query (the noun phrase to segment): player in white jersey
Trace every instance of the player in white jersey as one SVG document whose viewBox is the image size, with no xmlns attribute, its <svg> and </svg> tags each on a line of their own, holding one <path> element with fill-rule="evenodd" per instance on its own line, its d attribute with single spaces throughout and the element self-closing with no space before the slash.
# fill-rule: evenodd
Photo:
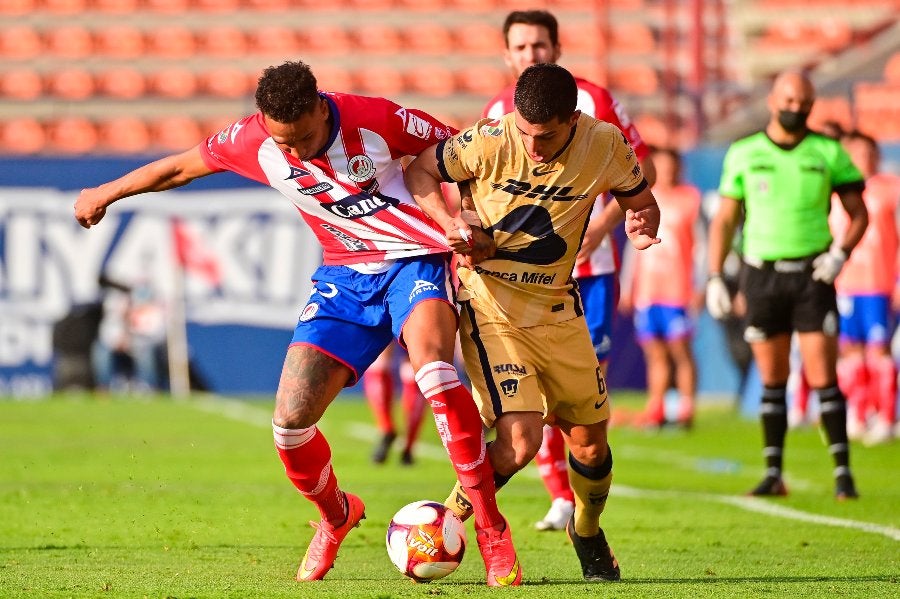
<svg viewBox="0 0 900 599">
<path fill-rule="evenodd" d="M 617 275 L 620 265 L 620 257 L 611 233 L 623 220 L 623 212 L 608 193 L 596 199 L 573 274 L 578 282 L 596 356 L 602 372 L 606 377 L 611 346 L 612 325 L 619 293 Z M 504 60 L 516 79 L 529 66 L 539 63 L 556 63 L 561 56 L 557 19 L 550 12 L 542 10 L 511 11 L 504 21 L 503 32 L 506 45 Z M 541 477 L 552 499 L 551 507 L 545 516 L 534 525 L 539 530 L 563 530 L 574 509 L 574 498 L 568 479 L 564 440 L 558 428 L 549 425 L 544 428 L 544 440 L 536 460 Z M 656 172 L 649 150 L 626 111 L 606 89 L 576 76 L 578 111 L 614 125 L 621 130 L 631 145 L 649 186 L 655 185 Z M 511 84 L 495 96 L 486 106 L 483 117 L 498 118 L 514 110 L 513 95 L 516 84 Z"/>
<path fill-rule="evenodd" d="M 320 510 L 321 519 L 296 575 L 299 581 L 319 580 L 331 569 L 344 536 L 365 517 L 363 500 L 340 489 L 332 467 L 330 447 L 316 424 L 339 391 L 352 385 L 394 337 L 407 348 L 421 391 L 430 401 L 436 424 L 461 483 L 476 496 L 476 529 L 487 541 L 482 550 L 490 585 L 510 584 L 520 572 L 508 525 L 496 506 L 493 471 L 485 455 L 485 444 L 478 410 L 453 365 L 457 320 L 446 265 L 449 249 L 445 234 L 416 206 L 404 184 L 400 160 L 452 135 L 452 130 L 423 112 L 407 109 L 385 99 L 319 92 L 312 72 L 303 62 L 289 62 L 264 70 L 256 92 L 257 113 L 244 118 L 190 150 L 155 161 L 106 184 L 82 191 L 75 205 L 75 217 L 85 228 L 99 223 L 111 203 L 136 194 L 179 187 L 201 177 L 228 170 L 274 187 L 293 202 L 324 248 L 324 263 L 314 275 L 312 295 L 303 309 L 287 354 L 276 396 L 273 424 L 274 441 L 289 480 Z"/>
</svg>

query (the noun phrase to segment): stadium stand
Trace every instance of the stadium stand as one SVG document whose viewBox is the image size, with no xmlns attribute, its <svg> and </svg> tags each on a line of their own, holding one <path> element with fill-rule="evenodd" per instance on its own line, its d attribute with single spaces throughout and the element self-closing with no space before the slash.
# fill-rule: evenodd
<svg viewBox="0 0 900 599">
<path fill-rule="evenodd" d="M 188 119 L 187 133 L 216 129 L 252 109 L 256 77 L 264 67 L 288 59 L 304 59 L 312 65 L 323 88 L 384 96 L 436 113 L 459 125 L 477 118 L 485 99 L 508 83 L 500 24 L 508 10 L 539 7 L 551 9 L 560 18 L 564 65 L 578 75 L 607 84 L 633 116 L 639 117 L 648 141 L 688 147 L 699 139 L 716 140 L 716 125 L 738 119 L 739 109 L 759 99 L 774 72 L 790 65 L 812 68 L 874 43 L 891 46 L 890 33 L 900 11 L 900 0 L 859 0 L 851 4 L 834 0 L 707 0 L 700 15 L 690 12 L 695 4 L 668 0 L 379 0 L 336 0 L 326 5 L 312 0 L 1 0 L 0 13 L 0 153 L 54 153 L 62 117 L 83 119 L 63 122 L 82 142 L 68 143 L 65 152 L 151 152 L 183 145 L 184 139 L 162 141 L 159 120 L 170 117 Z M 892 49 L 868 70 L 852 70 L 844 86 L 825 92 L 812 119 L 864 127 L 881 140 L 900 140 L 897 110 L 900 80 L 900 29 L 895 28 Z M 12 139 L 9 129 L 36 134 L 34 144 Z M 136 132 L 128 143 L 109 134 L 117 128 Z M 105 122 L 124 113 L 132 119 L 112 127 Z"/>
</svg>

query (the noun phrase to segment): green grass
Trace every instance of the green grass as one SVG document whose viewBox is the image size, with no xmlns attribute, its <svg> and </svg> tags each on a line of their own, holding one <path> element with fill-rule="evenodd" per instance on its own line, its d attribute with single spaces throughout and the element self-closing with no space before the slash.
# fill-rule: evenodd
<svg viewBox="0 0 900 599">
<path fill-rule="evenodd" d="M 368 461 L 374 432 L 366 405 L 352 396 L 335 402 L 323 422 L 342 486 L 365 498 L 368 519 L 348 537 L 327 581 L 300 585 L 292 579 L 312 530 L 306 523 L 317 514 L 285 479 L 270 438 L 270 401 L 220 402 L 61 397 L 39 402 L 0 401 L 0 597 L 173 597 L 460 598 L 497 596 L 662 598 L 679 597 L 899 597 L 900 589 L 900 455 L 897 444 L 869 449 L 854 445 L 852 459 L 862 499 L 841 504 L 832 499 L 831 462 L 816 430 L 790 431 L 786 456 L 790 498 L 752 501 L 741 496 L 762 474 L 759 424 L 740 418 L 723 406 L 703 407 L 692 432 L 666 431 L 655 434 L 621 428 L 612 431 L 616 481 L 602 522 L 622 567 L 622 583 L 586 585 L 564 533 L 538 533 L 531 528 L 549 504 L 533 466 L 518 475 L 500 494 L 501 509 L 509 517 L 525 572 L 525 585 L 518 589 L 487 589 L 471 526 L 468 553 L 457 573 L 431 585 L 412 584 L 392 568 L 384 549 L 384 529 L 394 511 L 408 501 L 445 498 L 453 476 L 430 422 L 426 422 L 418 463 L 410 469 L 399 466 L 395 454 L 387 465 L 375 468 Z M 640 400 L 618 394 L 621 404 Z"/>
</svg>

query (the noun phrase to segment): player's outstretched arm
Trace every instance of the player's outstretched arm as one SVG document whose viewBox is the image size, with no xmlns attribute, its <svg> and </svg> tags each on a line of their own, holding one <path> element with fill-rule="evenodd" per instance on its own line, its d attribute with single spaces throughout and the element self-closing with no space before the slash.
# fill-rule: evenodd
<svg viewBox="0 0 900 599">
<path fill-rule="evenodd" d="M 660 220 L 660 214 L 658 205 L 648 185 L 635 196 L 615 196 L 625 215 L 625 232 L 635 249 L 642 250 L 661 242 L 657 236 Z"/>
<path fill-rule="evenodd" d="M 147 192 L 161 191 L 182 186 L 196 179 L 216 172 L 209 168 L 203 160 L 199 146 L 184 152 L 168 156 L 138 168 L 117 179 L 94 188 L 87 188 L 82 190 L 74 206 L 74 216 L 81 226 L 88 228 L 100 222 L 104 216 L 109 205 L 123 198 Z"/>
<path fill-rule="evenodd" d="M 438 168 L 436 153 L 437 146 L 433 145 L 422 152 L 408 165 L 404 172 L 405 181 L 408 189 L 419 207 L 444 230 L 448 244 L 456 253 L 467 254 L 471 251 L 472 228 L 461 216 L 453 216 L 441 192 L 440 184 L 443 180 Z M 455 212 L 459 213 L 458 206 Z"/>
</svg>

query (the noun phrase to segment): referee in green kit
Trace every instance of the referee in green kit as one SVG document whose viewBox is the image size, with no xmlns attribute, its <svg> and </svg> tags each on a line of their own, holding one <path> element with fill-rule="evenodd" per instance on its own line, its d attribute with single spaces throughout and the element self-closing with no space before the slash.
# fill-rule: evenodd
<svg viewBox="0 0 900 599">
<path fill-rule="evenodd" d="M 782 477 L 783 452 L 787 425 L 786 387 L 790 369 L 789 358 L 792 331 L 797 331 L 804 372 L 820 400 L 821 423 L 825 430 L 834 464 L 835 496 L 839 501 L 858 497 L 850 467 L 846 420 L 846 401 L 837 384 L 836 365 L 839 322 L 833 282 L 853 248 L 861 238 L 869 221 L 862 197 L 864 179 L 838 141 L 809 130 L 805 124 L 816 95 L 811 81 L 802 72 L 790 71 L 778 75 L 766 102 L 771 116 L 764 130 L 734 142 L 726 153 L 719 189 L 721 204 L 709 230 L 709 279 L 706 292 L 707 310 L 717 320 L 730 313 L 731 303 L 720 273 L 737 225 L 743 216 L 743 265 L 739 284 L 747 304 L 745 339 L 750 344 L 763 384 L 760 412 L 764 439 L 765 477 L 749 494 L 760 496 L 783 496 L 788 493 Z M 839 243 L 834 241 L 827 220 L 833 191 L 851 218 L 846 231 L 838 233 Z"/>
</svg>

